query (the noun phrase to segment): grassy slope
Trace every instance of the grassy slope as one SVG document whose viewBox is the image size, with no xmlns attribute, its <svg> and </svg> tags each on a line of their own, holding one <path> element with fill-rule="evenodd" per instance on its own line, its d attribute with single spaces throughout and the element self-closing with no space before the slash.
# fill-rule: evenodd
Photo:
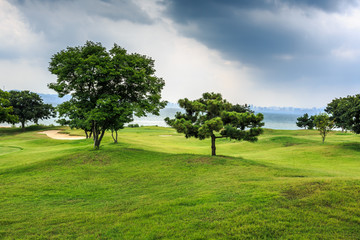
<svg viewBox="0 0 360 240">
<path fill-rule="evenodd" d="M 237 239 L 253 238 L 294 239 L 309 238 L 332 239 L 360 239 L 360 197 L 359 162 L 360 137 L 352 134 L 332 133 L 323 145 L 317 131 L 295 131 L 267 130 L 257 143 L 234 142 L 223 139 L 217 142 L 219 157 L 210 157 L 210 144 L 208 140 L 185 139 L 182 135 L 177 134 L 171 129 L 150 127 L 146 128 L 123 129 L 120 134 L 120 144 L 111 144 L 111 137 L 106 135 L 101 151 L 92 151 L 92 140 L 63 141 L 50 139 L 33 131 L 23 133 L 10 129 L 0 129 L 0 238 L 74 238 L 87 239 L 104 238 L 147 239 L 173 238 L 198 239 L 220 238 Z"/>
</svg>

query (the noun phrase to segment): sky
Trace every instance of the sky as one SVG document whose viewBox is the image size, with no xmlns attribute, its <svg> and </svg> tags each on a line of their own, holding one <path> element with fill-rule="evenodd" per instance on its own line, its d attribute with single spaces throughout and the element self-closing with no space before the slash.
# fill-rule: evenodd
<svg viewBox="0 0 360 240">
<path fill-rule="evenodd" d="M 147 55 L 155 60 L 156 75 L 163 78 L 166 84 L 162 93 L 163 99 L 174 102 L 181 98 L 197 99 L 205 92 L 219 92 L 232 103 L 249 104 L 257 106 L 302 107 L 323 107 L 334 98 L 360 93 L 360 0 L 161 0 L 0 0 L 0 88 L 7 90 L 28 90 L 40 93 L 56 93 L 46 85 L 56 81 L 56 76 L 50 74 L 48 67 L 52 55 L 69 46 L 82 46 L 88 40 L 101 43 L 109 49 L 116 43 L 129 51 Z"/>
</svg>

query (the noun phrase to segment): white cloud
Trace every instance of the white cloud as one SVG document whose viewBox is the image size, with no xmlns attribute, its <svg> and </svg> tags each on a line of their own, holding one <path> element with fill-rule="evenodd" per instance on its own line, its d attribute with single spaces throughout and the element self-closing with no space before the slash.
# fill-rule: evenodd
<svg viewBox="0 0 360 240">
<path fill-rule="evenodd" d="M 34 91 L 40 93 L 55 93 L 47 88 L 47 84 L 52 81 L 56 81 L 56 79 L 47 71 L 47 67 L 42 64 L 42 63 L 35 60 L 28 60 L 18 59 L 16 60 L 0 60 L 0 70 L 1 74 L 0 85 L 1 88 L 7 90 L 29 90 Z"/>
<path fill-rule="evenodd" d="M 18 9 L 6 1 L 4 0 L 0 0 L 0 52 L 2 55 L 0 58 L 18 58 L 26 55 L 27 56 L 31 55 L 36 58 L 36 53 L 40 51 L 46 44 L 42 34 L 35 34 L 31 29 L 29 25 L 26 20 Z"/>
<path fill-rule="evenodd" d="M 40 5 L 35 1 L 33 6 L 27 11 L 31 12 L 35 9 L 39 10 L 37 21 L 32 23 L 37 31 L 44 31 L 49 40 L 55 39 L 47 55 L 48 58 L 56 52 L 64 48 L 70 43 L 81 46 L 87 40 L 97 41 L 101 42 L 109 49 L 114 42 L 131 52 L 136 52 L 147 55 L 155 59 L 155 66 L 157 70 L 157 75 L 164 78 L 166 82 L 162 97 L 175 103 L 180 97 L 199 98 L 203 92 L 209 91 L 220 92 L 233 101 L 248 102 L 247 96 L 252 95 L 246 92 L 246 88 L 251 85 L 252 70 L 235 62 L 223 59 L 219 52 L 210 49 L 195 40 L 179 35 L 171 20 L 159 16 L 160 9 L 154 1 L 152 6 L 148 1 L 148 6 L 143 10 L 154 19 L 153 24 L 142 24 L 124 19 L 107 18 L 100 15 L 89 16 L 82 10 L 62 6 L 55 12 L 46 5 Z M 44 63 L 50 60 L 45 58 L 36 63 L 30 59 L 14 62 L 3 62 L 2 67 L 9 79 L 14 80 L 5 84 L 7 89 L 29 89 L 33 91 L 46 92 L 46 85 L 55 78 L 50 76 Z M 36 35 L 25 28 L 19 31 Z M 17 71 L 17 74 L 11 75 L 11 71 Z M 31 17 L 33 13 L 28 13 Z"/>
<path fill-rule="evenodd" d="M 154 58 L 158 76 L 165 78 L 166 85 L 162 97 L 175 103 L 179 98 L 187 97 L 192 99 L 200 97 L 203 92 L 209 91 L 220 92 L 230 101 L 236 103 L 246 103 L 262 106 L 324 106 L 329 100 L 342 94 L 350 94 L 352 89 L 360 89 L 360 84 L 352 82 L 339 85 L 326 83 L 328 76 L 336 75 L 325 72 L 332 66 L 317 69 L 314 65 L 312 69 L 294 69 L 300 74 L 285 81 L 274 78 L 260 69 L 235 60 L 225 59 L 221 52 L 211 49 L 195 39 L 181 35 L 181 28 L 163 14 L 164 6 L 161 1 L 135 0 L 131 2 L 119 1 L 109 7 L 102 1 L 93 0 L 89 2 L 84 0 L 54 2 L 48 1 L 26 0 L 24 5 L 11 5 L 10 1 L 0 0 L 0 66 L 1 78 L 0 86 L 8 89 L 27 89 L 38 92 L 51 92 L 46 85 L 56 79 L 47 70 L 51 55 L 69 46 L 83 45 L 86 40 L 101 42 L 109 49 L 115 42 L 130 52 L 137 52 Z M 296 64 L 315 59 L 320 63 L 328 57 L 334 62 L 341 60 L 357 61 L 360 55 L 358 44 L 360 40 L 360 10 L 349 10 L 346 14 L 334 13 L 327 13 L 317 10 L 309 12 L 296 8 L 289 8 L 285 6 L 277 12 L 254 10 L 247 15 L 260 26 L 281 26 L 282 30 L 294 33 L 302 39 L 312 43 L 311 48 L 292 52 L 280 52 L 273 56 L 273 60 L 281 63 L 277 69 L 269 69 L 276 71 L 280 69 L 285 72 L 291 63 Z M 198 31 L 197 26 L 190 23 L 188 27 L 194 32 Z M 342 77 L 340 69 L 336 74 Z M 311 75 L 314 71 L 318 75 Z"/>
<path fill-rule="evenodd" d="M 97 24 L 92 26 L 93 39 L 105 38 L 106 44 L 109 48 L 114 41 L 131 52 L 136 52 L 150 56 L 155 60 L 155 67 L 157 70 L 157 75 L 164 78 L 166 82 L 165 88 L 163 92 L 163 97 L 170 101 L 175 102 L 181 97 L 196 98 L 200 97 L 202 93 L 207 91 L 220 92 L 234 101 L 247 101 L 247 96 L 251 95 L 246 92 L 246 88 L 251 85 L 254 70 L 233 61 L 224 60 L 219 52 L 210 49 L 193 39 L 187 38 L 178 34 L 175 28 L 171 25 L 171 21 L 164 19 L 152 25 L 141 25 L 127 21 L 120 21 L 114 22 L 107 19 L 97 19 Z M 111 29 L 117 29 L 117 31 L 111 31 Z M 113 41 L 109 43 L 109 38 Z"/>
<path fill-rule="evenodd" d="M 360 54 L 360 49 L 350 49 L 345 47 L 342 47 L 335 49 L 331 51 L 332 55 L 338 58 L 346 60 L 355 60 L 359 58 Z"/>
</svg>

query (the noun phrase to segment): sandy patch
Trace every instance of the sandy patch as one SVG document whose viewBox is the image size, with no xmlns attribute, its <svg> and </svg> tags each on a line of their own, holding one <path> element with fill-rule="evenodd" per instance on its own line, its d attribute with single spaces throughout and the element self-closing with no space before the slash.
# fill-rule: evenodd
<svg viewBox="0 0 360 240">
<path fill-rule="evenodd" d="M 38 134 L 45 134 L 49 137 L 54 139 L 63 140 L 76 140 L 85 139 L 85 137 L 81 136 L 71 136 L 68 134 L 58 133 L 62 131 L 60 130 L 47 130 L 49 131 L 38 132 Z"/>
</svg>

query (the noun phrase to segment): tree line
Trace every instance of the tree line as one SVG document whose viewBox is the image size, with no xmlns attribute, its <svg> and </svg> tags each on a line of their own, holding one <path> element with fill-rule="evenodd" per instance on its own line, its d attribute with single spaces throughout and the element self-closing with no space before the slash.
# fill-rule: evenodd
<svg viewBox="0 0 360 240">
<path fill-rule="evenodd" d="M 28 91 L 17 91 L 13 90 L 8 92 L 0 90 L 0 123 L 6 123 L 13 124 L 20 123 L 24 131 L 25 125 L 28 121 L 33 121 L 36 125 L 41 120 L 48 119 L 56 116 L 56 112 L 54 107 L 50 104 L 45 104 L 39 95 L 35 93 Z"/>
<path fill-rule="evenodd" d="M 330 103 L 328 103 L 324 113 L 312 116 L 310 116 L 306 113 L 298 118 L 296 123 L 298 127 L 308 129 L 312 129 L 315 127 L 319 130 L 321 135 L 324 143 L 326 136 L 328 132 L 335 128 L 339 128 L 343 131 L 350 131 L 359 134 L 360 132 L 360 94 L 357 95 L 344 97 L 342 98 L 337 98 L 333 99 Z"/>
</svg>

